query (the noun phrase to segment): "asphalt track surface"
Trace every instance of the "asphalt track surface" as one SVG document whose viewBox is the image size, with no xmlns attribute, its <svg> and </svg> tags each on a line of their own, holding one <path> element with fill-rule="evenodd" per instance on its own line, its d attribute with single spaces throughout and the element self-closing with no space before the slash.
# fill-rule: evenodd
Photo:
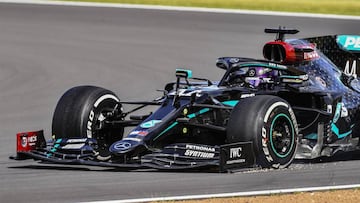
<svg viewBox="0 0 360 203">
<path fill-rule="evenodd" d="M 228 174 L 193 172 L 172 173 L 148 171 L 122 172 L 94 167 L 53 167 L 41 165 L 31 161 L 19 162 L 8 160 L 8 156 L 15 152 L 15 134 L 20 131 L 44 129 L 49 139 L 52 114 L 58 99 L 64 91 L 74 86 L 88 84 L 100 86 L 113 90 L 123 100 L 141 100 L 155 97 L 160 94 L 154 90 L 163 88 L 166 82 L 174 80 L 174 70 L 178 67 L 190 68 L 196 76 L 207 77 L 214 80 L 219 79 L 223 71 L 215 67 L 215 59 L 220 56 L 243 56 L 261 58 L 262 45 L 275 36 L 263 34 L 263 28 L 282 26 L 295 27 L 301 30 L 298 37 L 345 33 L 360 34 L 359 21 L 313 18 L 263 16 L 236 14 L 224 14 L 109 8 L 97 8 L 0 4 L 0 202 L 71 202 L 207 194 L 279 189 L 354 184 L 360 184 L 360 161 L 353 155 L 342 161 L 300 164 L 294 164 L 287 170 L 256 171 Z"/>
</svg>

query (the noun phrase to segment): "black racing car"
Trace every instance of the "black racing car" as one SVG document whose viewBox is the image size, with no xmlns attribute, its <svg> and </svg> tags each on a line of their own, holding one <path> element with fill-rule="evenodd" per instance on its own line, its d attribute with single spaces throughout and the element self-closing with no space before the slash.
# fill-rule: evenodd
<svg viewBox="0 0 360 203">
<path fill-rule="evenodd" d="M 360 84 L 356 74 L 359 69 L 360 47 L 360 36 L 348 35 L 326 36 L 314 38 L 284 40 L 284 34 L 296 34 L 299 30 L 281 28 L 277 29 L 265 29 L 265 33 L 276 33 L 276 40 L 265 44 L 263 50 L 264 60 L 238 57 L 220 57 L 215 64 L 226 72 L 220 80 L 215 82 L 202 78 L 193 77 L 190 70 L 176 69 L 176 82 L 167 83 L 163 91 L 163 96 L 151 101 L 129 102 L 120 100 L 113 92 L 99 87 L 89 86 L 80 86 L 69 89 L 60 99 L 54 113 L 52 127 L 52 140 L 45 142 L 43 131 L 17 133 L 17 160 L 31 158 L 45 162 L 64 164 L 78 164 L 113 167 L 125 169 L 152 168 L 169 170 L 173 169 L 214 168 L 224 171 L 246 167 L 283 168 L 289 166 L 295 157 L 309 159 L 325 156 L 331 156 L 340 151 L 354 150 L 359 148 L 360 122 Z M 159 106 L 155 112 L 142 115 L 135 114 L 137 111 L 150 105 Z M 127 127 L 133 128 L 125 134 Z"/>
</svg>

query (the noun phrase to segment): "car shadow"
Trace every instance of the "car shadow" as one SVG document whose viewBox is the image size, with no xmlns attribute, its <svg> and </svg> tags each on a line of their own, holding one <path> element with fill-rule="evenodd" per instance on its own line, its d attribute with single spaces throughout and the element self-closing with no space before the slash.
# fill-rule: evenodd
<svg viewBox="0 0 360 203">
<path fill-rule="evenodd" d="M 351 161 L 360 160 L 360 151 L 354 151 L 346 152 L 340 151 L 330 157 L 325 156 L 312 159 L 296 159 L 292 162 L 295 163 L 324 163 L 340 161 Z"/>
</svg>

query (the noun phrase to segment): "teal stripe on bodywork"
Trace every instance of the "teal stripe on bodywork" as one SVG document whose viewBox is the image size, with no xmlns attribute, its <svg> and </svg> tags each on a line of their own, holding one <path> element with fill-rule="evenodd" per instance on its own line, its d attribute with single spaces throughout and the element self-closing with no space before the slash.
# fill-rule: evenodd
<svg viewBox="0 0 360 203">
<path fill-rule="evenodd" d="M 189 116 L 186 117 L 190 118 L 190 119 L 195 117 L 201 114 L 208 112 L 210 109 L 209 108 L 205 108 L 203 109 L 202 109 L 198 112 L 187 115 Z"/>
<path fill-rule="evenodd" d="M 192 78 L 192 71 L 191 70 L 183 69 L 179 69 L 181 68 L 177 69 L 176 70 L 176 76 L 179 76 L 177 75 L 182 76 L 183 76 L 184 72 L 186 74 L 186 78 L 188 79 Z"/>
<path fill-rule="evenodd" d="M 156 137 L 152 140 L 154 140 L 158 139 L 158 138 L 170 130 L 178 124 L 178 122 L 175 122 L 173 123 L 169 126 Z"/>
<path fill-rule="evenodd" d="M 339 132 L 339 128 L 333 123 L 331 125 L 331 129 L 334 134 L 340 139 L 345 137 L 351 134 L 352 133 L 352 129 L 354 126 L 355 125 L 351 125 L 351 130 L 345 133 L 340 134 Z M 309 134 L 305 136 L 303 137 L 307 139 L 317 140 L 318 136 L 316 133 L 312 133 L 310 134 Z"/>
<path fill-rule="evenodd" d="M 62 139 L 57 139 L 55 142 L 54 146 L 53 147 L 50 151 L 53 152 L 55 152 L 60 145 L 60 144 L 62 141 Z"/>
<path fill-rule="evenodd" d="M 273 69 L 282 70 L 286 70 L 287 68 L 286 66 L 273 63 L 275 64 L 273 65 L 261 63 L 244 63 L 239 66 L 241 67 L 264 67 Z"/>
<path fill-rule="evenodd" d="M 336 107 L 335 113 L 333 119 L 333 121 L 331 122 L 336 123 L 337 122 L 341 115 L 342 105 L 342 103 L 338 103 Z"/>
<path fill-rule="evenodd" d="M 201 114 L 203 114 L 211 110 L 209 108 L 205 108 L 203 109 L 202 109 L 199 111 L 195 113 L 189 114 L 187 117 L 191 119 L 191 118 L 195 118 L 197 116 Z M 169 126 L 156 137 L 152 140 L 156 140 L 157 139 L 164 134 L 170 130 L 178 124 L 178 122 L 175 122 L 173 123 Z"/>
<path fill-rule="evenodd" d="M 339 128 L 335 125 L 337 124 L 332 123 L 331 125 L 331 129 L 333 133 L 335 133 L 339 139 L 343 138 L 351 134 L 352 133 L 352 129 L 349 131 L 345 133 L 340 134 L 339 132 Z M 351 127 L 352 128 L 354 125 L 351 126 Z"/>
<path fill-rule="evenodd" d="M 201 109 L 198 114 L 199 115 L 207 112 L 211 109 L 207 108 L 203 108 L 205 109 Z"/>
<path fill-rule="evenodd" d="M 309 134 L 305 136 L 303 137 L 307 139 L 317 140 L 318 135 L 316 133 L 312 133 L 310 134 Z"/>
<path fill-rule="evenodd" d="M 298 76 L 286 75 L 281 75 L 280 78 L 285 78 L 298 79 L 302 79 L 302 76 Z"/>
<path fill-rule="evenodd" d="M 223 104 L 234 107 L 239 101 L 237 100 L 228 100 L 230 101 L 225 101 L 221 103 Z"/>
<path fill-rule="evenodd" d="M 197 116 L 196 115 L 194 112 L 193 114 L 189 114 L 187 117 L 189 118 L 193 118 Z"/>
<path fill-rule="evenodd" d="M 47 152 L 47 157 L 51 157 L 52 153 L 51 152 L 55 152 L 56 152 L 58 147 L 59 147 L 61 142 L 62 142 L 62 139 L 58 139 L 54 142 L 54 146 L 49 150 L 52 151 L 48 153 Z"/>
</svg>

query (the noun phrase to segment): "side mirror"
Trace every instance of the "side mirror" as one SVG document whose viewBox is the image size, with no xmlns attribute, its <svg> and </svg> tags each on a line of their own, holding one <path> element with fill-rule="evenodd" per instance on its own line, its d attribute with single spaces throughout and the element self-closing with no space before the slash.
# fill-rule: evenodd
<svg viewBox="0 0 360 203">
<path fill-rule="evenodd" d="M 176 69 L 176 77 L 179 78 L 183 78 L 188 79 L 192 78 L 192 71 L 190 70 L 180 69 Z"/>
<path fill-rule="evenodd" d="M 179 91 L 178 91 L 180 86 L 180 82 L 181 78 L 184 78 L 187 84 L 189 85 L 188 79 L 192 77 L 192 71 L 190 70 L 180 69 L 176 69 L 176 75 L 177 79 L 176 84 L 176 90 L 175 88 L 176 93 L 174 97 L 173 104 L 173 105 L 175 108 L 179 108 L 180 106 L 179 95 Z"/>
<path fill-rule="evenodd" d="M 217 67 L 223 69 L 223 70 L 227 70 L 229 67 L 229 66 L 226 60 L 225 60 L 221 58 L 219 58 L 218 60 L 217 58 L 216 65 Z"/>
</svg>

